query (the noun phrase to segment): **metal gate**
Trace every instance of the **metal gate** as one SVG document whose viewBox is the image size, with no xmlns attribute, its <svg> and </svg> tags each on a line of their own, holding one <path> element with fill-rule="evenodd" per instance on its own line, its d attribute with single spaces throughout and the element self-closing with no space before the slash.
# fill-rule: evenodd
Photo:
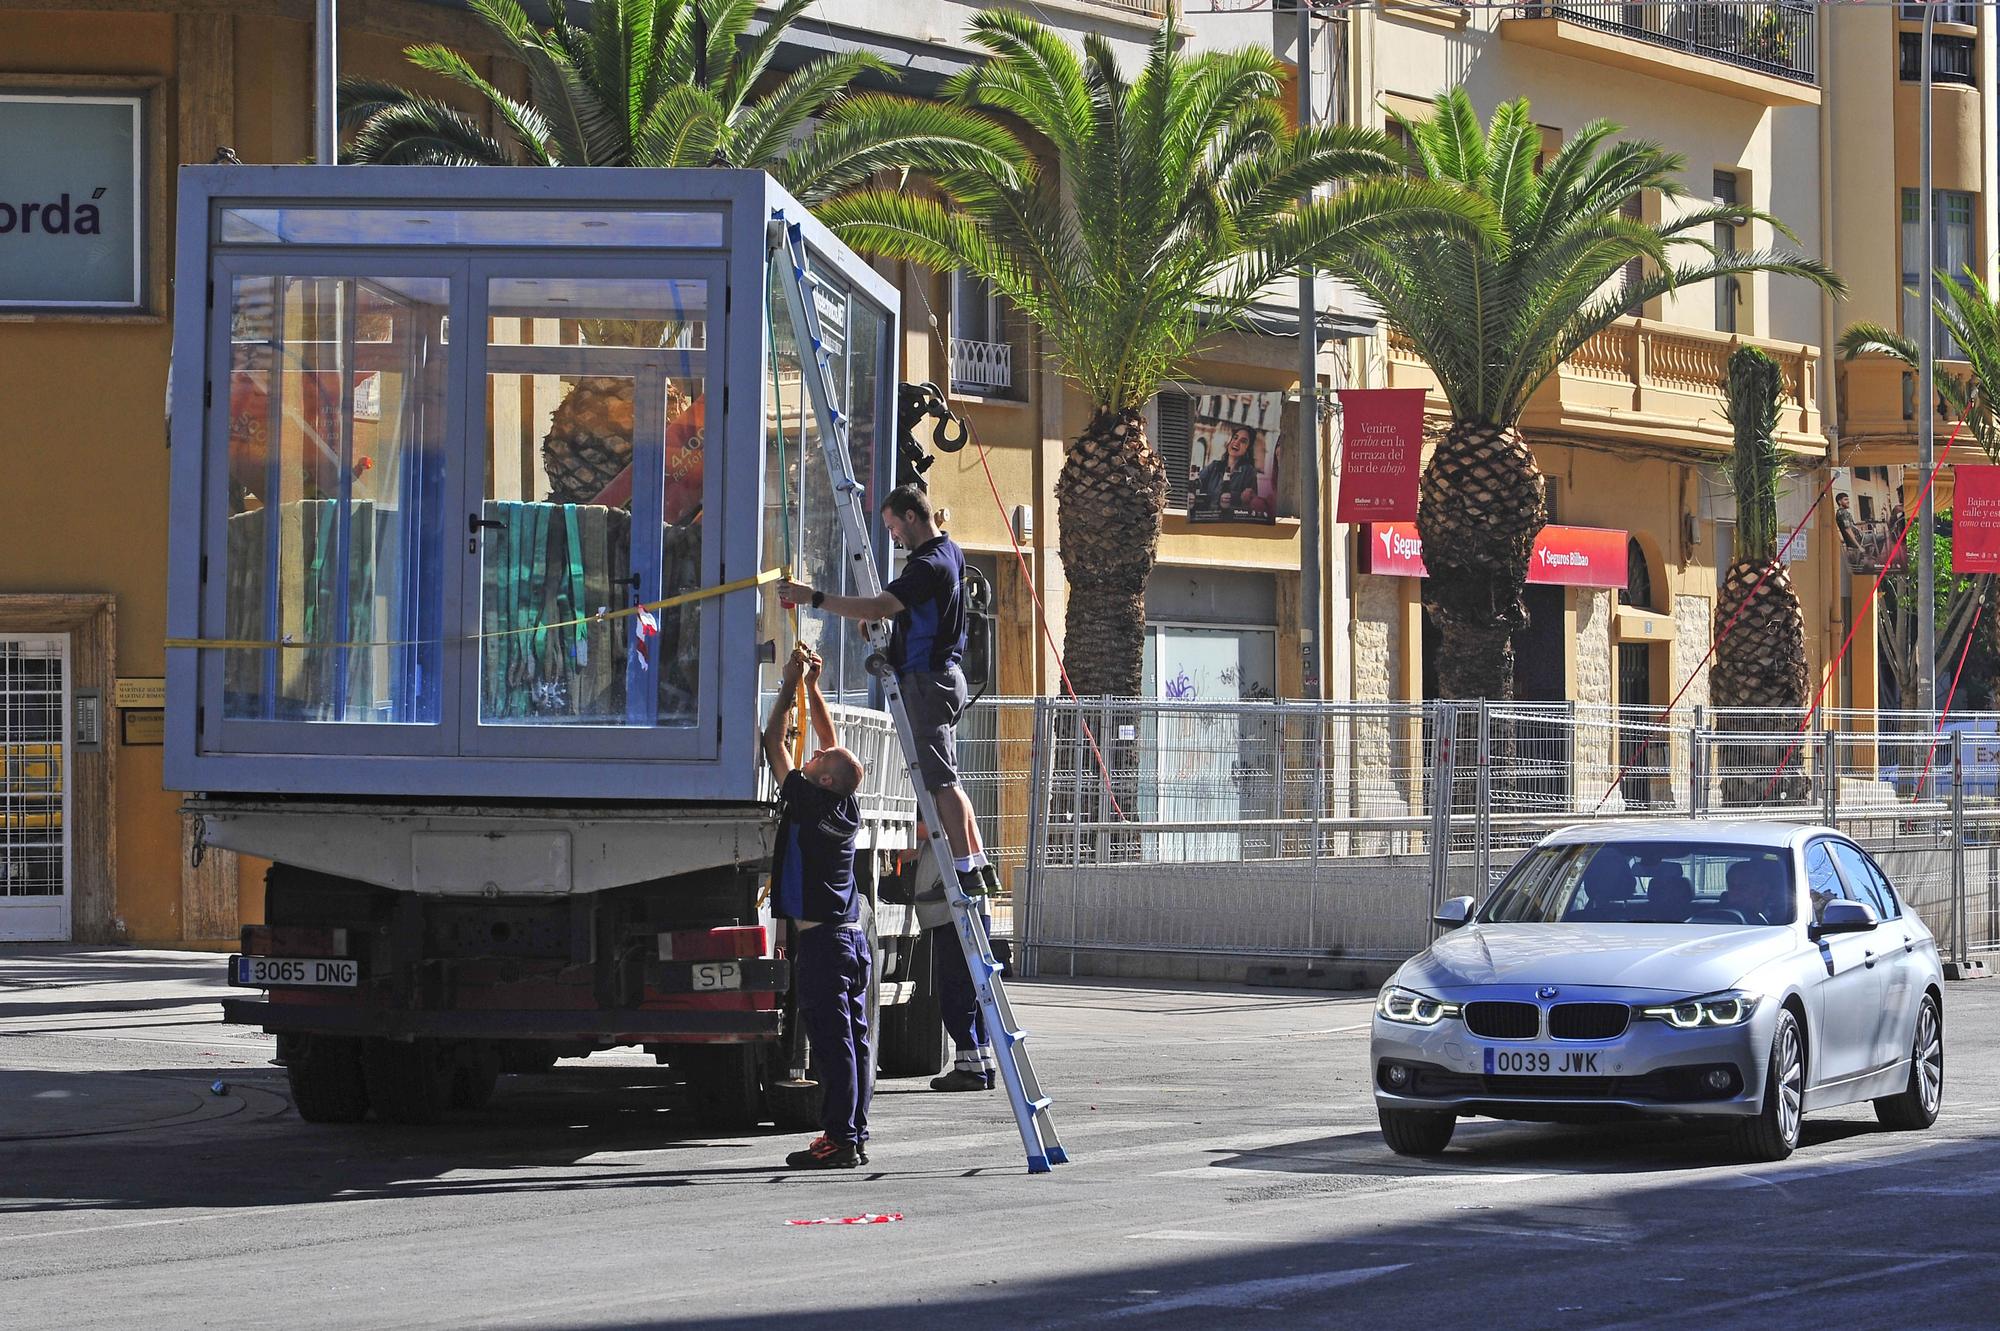
<svg viewBox="0 0 2000 1331">
<path fill-rule="evenodd" d="M 58 941 L 69 937 L 71 860 L 69 838 L 69 640 L 67 636 L 0 636 L 0 941 Z"/>
</svg>

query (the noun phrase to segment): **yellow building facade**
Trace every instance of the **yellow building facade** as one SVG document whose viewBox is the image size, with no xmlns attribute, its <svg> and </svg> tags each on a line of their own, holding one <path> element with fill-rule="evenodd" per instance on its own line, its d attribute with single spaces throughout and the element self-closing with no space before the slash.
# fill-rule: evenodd
<svg viewBox="0 0 2000 1331">
<path fill-rule="evenodd" d="M 1778 360 L 1784 379 L 1780 441 L 1800 467 L 1780 505 L 1783 525 L 1806 524 L 1789 552 L 1816 679 L 1844 637 L 1829 504 L 1811 505 L 1828 478 L 1830 400 L 1823 349 L 1832 337 L 1834 306 L 1806 283 L 1757 275 L 1720 290 L 1711 282 L 1647 302 L 1588 344 L 1534 395 L 1521 426 L 1548 480 L 1552 524 L 1610 532 L 1598 544 L 1626 543 L 1628 575 L 1596 578 L 1598 584 L 1529 587 L 1530 628 L 1516 639 L 1519 699 L 1617 710 L 1638 720 L 1673 701 L 1685 710 L 1705 705 L 1718 570 L 1728 564 L 1734 519 L 1726 479 L 1731 434 L 1722 414 L 1721 382 L 1733 347 L 1758 345 Z M 1502 100 L 1528 97 L 1549 152 L 1585 123 L 1602 117 L 1684 156 L 1686 199 L 1641 198 L 1635 210 L 1652 220 L 1716 200 L 1751 203 L 1786 220 L 1806 254 L 1829 254 L 1830 216 L 1822 164 L 1833 148 L 1824 79 L 1824 9 L 1730 4 L 1682 7 L 1708 15 L 1698 27 L 1662 8 L 1580 3 L 1480 8 L 1393 4 L 1356 15 L 1354 115 L 1387 125 L 1392 113 L 1423 114 L 1437 91 L 1463 83 L 1483 116 Z M 1399 568 L 1386 577 L 1355 561 L 1351 697 L 1406 701 L 1435 695 L 1434 636 L 1425 630 L 1418 581 Z M 1372 383 L 1431 388 L 1427 367 L 1393 337 L 1380 337 L 1358 353 Z M 1748 251 L 1783 241 L 1763 224 L 1714 237 L 1717 244 Z M 1853 272 L 1882 264 L 1857 254 L 1839 266 Z M 1429 408 L 1437 425 L 1449 416 L 1435 392 Z M 1356 551 L 1369 536 L 1349 533 Z"/>
</svg>

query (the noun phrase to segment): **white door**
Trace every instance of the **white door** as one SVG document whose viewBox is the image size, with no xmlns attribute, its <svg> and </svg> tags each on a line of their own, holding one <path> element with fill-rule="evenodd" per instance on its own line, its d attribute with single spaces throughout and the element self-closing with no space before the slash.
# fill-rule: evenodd
<svg viewBox="0 0 2000 1331">
<path fill-rule="evenodd" d="M 70 929 L 69 690 L 68 636 L 0 636 L 0 941 L 66 941 Z"/>
<path fill-rule="evenodd" d="M 1179 712 L 1167 707 L 1157 716 L 1151 773 L 1142 772 L 1142 781 L 1155 795 L 1148 812 L 1161 823 L 1230 824 L 1244 816 L 1245 750 L 1258 748 L 1239 715 L 1225 708 Z M 1272 696 L 1272 634 L 1268 630 L 1150 624 L 1144 686 L 1148 695 L 1170 702 L 1226 704 Z M 1147 858 L 1164 861 L 1226 862 L 1240 858 L 1243 850 L 1239 833 L 1207 830 L 1154 837 Z"/>
</svg>

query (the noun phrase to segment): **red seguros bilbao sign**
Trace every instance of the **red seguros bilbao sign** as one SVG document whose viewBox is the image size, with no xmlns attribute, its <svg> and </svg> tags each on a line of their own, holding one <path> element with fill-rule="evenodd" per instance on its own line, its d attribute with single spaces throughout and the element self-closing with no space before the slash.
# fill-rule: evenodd
<svg viewBox="0 0 2000 1331">
<path fill-rule="evenodd" d="M 1628 533 L 1618 530 L 1550 525 L 1539 532 L 1531 552 L 1527 581 L 1531 584 L 1562 585 L 1602 588 L 1623 588 L 1627 582 Z M 1361 572 L 1379 575 L 1410 577 L 1428 576 L 1422 557 L 1422 543 L 1414 523 L 1373 523 L 1362 526 Z"/>
</svg>

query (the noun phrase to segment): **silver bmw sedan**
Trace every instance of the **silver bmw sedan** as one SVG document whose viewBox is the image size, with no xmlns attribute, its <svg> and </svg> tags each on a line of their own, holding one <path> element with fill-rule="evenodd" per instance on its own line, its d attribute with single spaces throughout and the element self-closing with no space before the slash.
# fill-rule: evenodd
<svg viewBox="0 0 2000 1331">
<path fill-rule="evenodd" d="M 1398 970 L 1379 995 L 1371 1037 L 1371 1067 L 1381 1129 L 1389 1147 L 1408 1156 L 1445 1151 L 1460 1116 L 1567 1122 L 1622 1114 L 1726 1118 L 1739 1153 L 1756 1161 L 1784 1159 L 1797 1147 L 1804 1112 L 1868 1100 L 1890 1129 L 1926 1129 L 1940 1112 L 1943 1083 L 1941 968 L 1933 937 L 1867 853 L 1833 829 L 1792 824 L 1703 822 L 1585 825 L 1553 833 L 1526 854 L 1481 906 L 1468 896 L 1446 901 L 1435 919 L 1445 934 Z"/>
</svg>

